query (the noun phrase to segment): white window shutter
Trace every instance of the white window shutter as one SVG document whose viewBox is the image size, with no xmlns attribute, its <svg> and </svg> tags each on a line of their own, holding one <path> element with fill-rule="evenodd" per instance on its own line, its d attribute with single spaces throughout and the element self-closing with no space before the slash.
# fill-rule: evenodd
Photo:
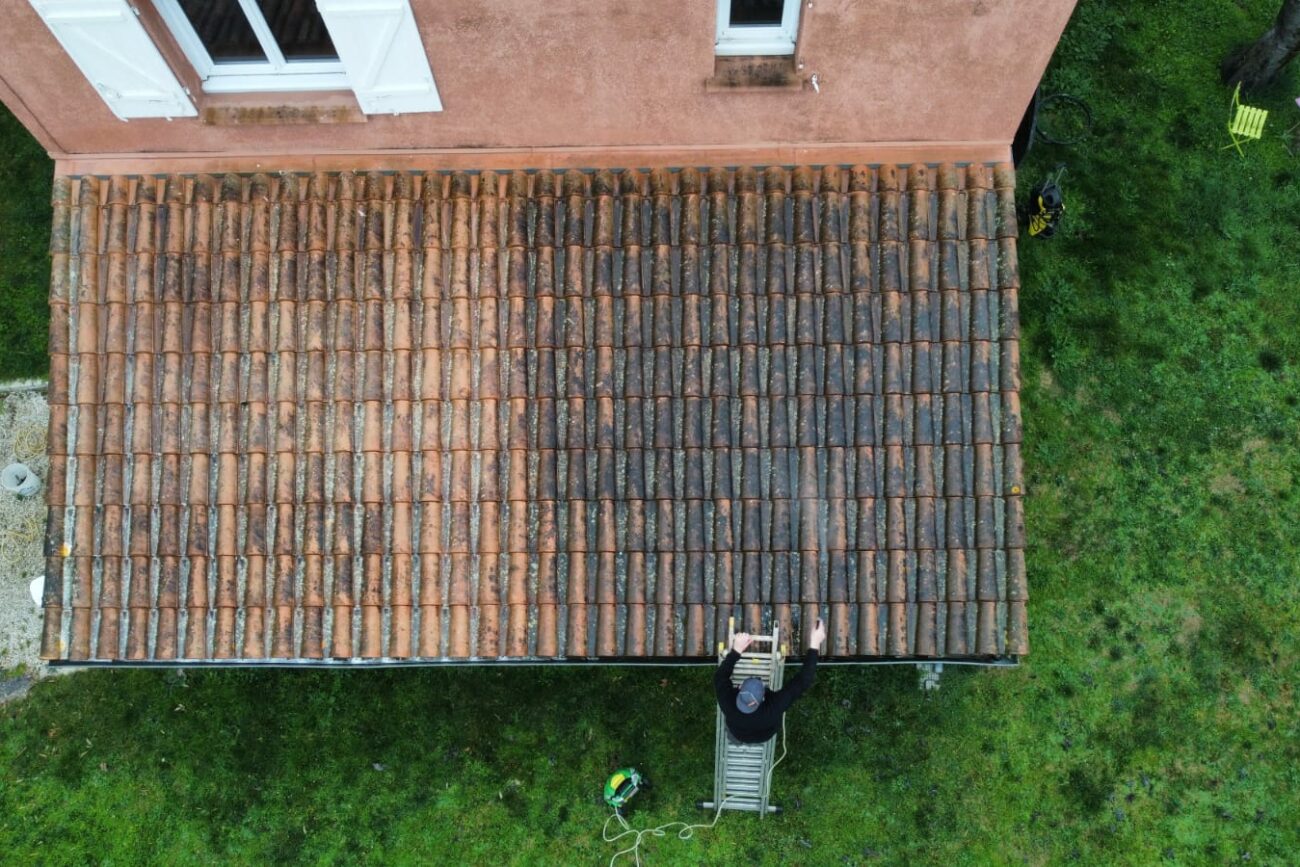
<svg viewBox="0 0 1300 867">
<path fill-rule="evenodd" d="M 442 106 L 419 32 L 407 0 L 317 0 L 317 4 L 362 110 L 368 114 L 442 111 Z"/>
<path fill-rule="evenodd" d="M 195 117 L 197 111 L 127 0 L 30 0 L 31 4 L 69 55 L 118 118 Z"/>
</svg>

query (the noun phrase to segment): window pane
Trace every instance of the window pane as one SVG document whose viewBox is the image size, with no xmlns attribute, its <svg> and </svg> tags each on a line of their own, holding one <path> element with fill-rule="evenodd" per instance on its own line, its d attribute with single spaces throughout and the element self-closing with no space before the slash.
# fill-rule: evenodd
<svg viewBox="0 0 1300 867">
<path fill-rule="evenodd" d="M 179 0 L 179 4 L 209 54 L 215 63 L 250 61 L 263 62 L 267 60 L 250 25 L 237 0 Z"/>
<path fill-rule="evenodd" d="M 731 0 L 730 26 L 777 26 L 781 24 L 784 6 L 784 0 Z"/>
<path fill-rule="evenodd" d="M 286 60 L 338 60 L 337 55 L 323 20 L 316 7 L 314 0 L 258 0 L 258 5 L 270 29 Z"/>
</svg>

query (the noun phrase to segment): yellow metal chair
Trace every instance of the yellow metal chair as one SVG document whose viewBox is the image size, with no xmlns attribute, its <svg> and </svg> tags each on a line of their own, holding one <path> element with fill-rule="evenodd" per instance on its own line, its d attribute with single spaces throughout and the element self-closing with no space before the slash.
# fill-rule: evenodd
<svg viewBox="0 0 1300 867">
<path fill-rule="evenodd" d="M 1240 155 L 1245 157 L 1240 145 L 1243 140 L 1257 140 L 1261 138 L 1268 114 L 1268 110 L 1243 104 L 1240 100 L 1240 92 L 1241 86 L 1239 81 L 1234 91 L 1232 103 L 1234 115 L 1228 125 L 1228 130 L 1232 139 L 1232 143 L 1221 148 L 1236 147 Z"/>
</svg>

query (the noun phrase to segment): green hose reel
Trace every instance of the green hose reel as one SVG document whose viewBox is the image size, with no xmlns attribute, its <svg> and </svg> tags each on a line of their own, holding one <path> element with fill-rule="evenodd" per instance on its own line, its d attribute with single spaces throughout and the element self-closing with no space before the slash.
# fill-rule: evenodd
<svg viewBox="0 0 1300 867">
<path fill-rule="evenodd" d="M 635 768 L 620 768 L 611 775 L 604 786 L 604 801 L 615 810 L 621 809 L 641 788 L 645 784 L 642 776 Z"/>
</svg>

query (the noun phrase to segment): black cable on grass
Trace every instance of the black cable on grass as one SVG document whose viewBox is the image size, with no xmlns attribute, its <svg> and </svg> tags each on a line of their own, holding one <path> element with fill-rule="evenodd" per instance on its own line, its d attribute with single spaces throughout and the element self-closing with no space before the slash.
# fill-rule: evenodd
<svg viewBox="0 0 1300 867">
<path fill-rule="evenodd" d="M 1090 108 L 1082 99 L 1066 93 L 1056 93 L 1042 97 L 1038 106 L 1036 122 L 1036 138 L 1044 143 L 1067 146 L 1077 144 L 1091 133 L 1093 122 L 1093 117 Z M 1058 129 L 1055 136 L 1046 130 L 1051 127 L 1050 119 L 1055 115 L 1059 121 L 1062 113 L 1068 117 L 1072 115 L 1081 119 L 1081 124 L 1076 134 L 1071 136 Z"/>
</svg>

